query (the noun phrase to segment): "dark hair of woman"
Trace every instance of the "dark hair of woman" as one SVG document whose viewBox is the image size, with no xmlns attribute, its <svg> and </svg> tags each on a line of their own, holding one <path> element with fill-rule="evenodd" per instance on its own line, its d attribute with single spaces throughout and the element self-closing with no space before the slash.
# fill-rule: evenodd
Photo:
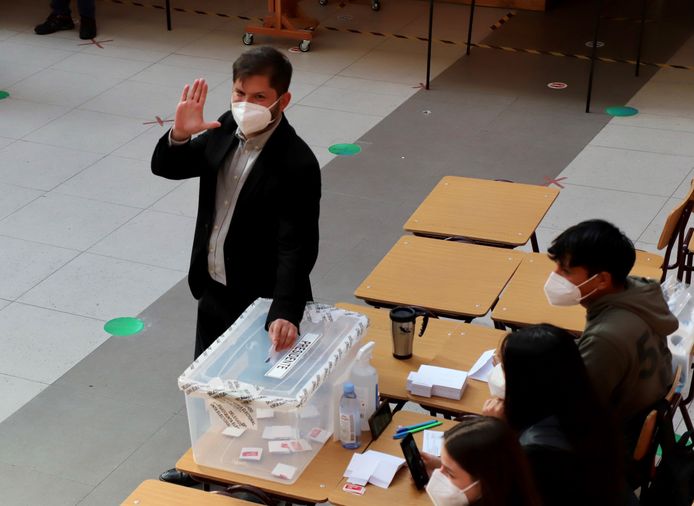
<svg viewBox="0 0 694 506">
<path fill-rule="evenodd" d="M 581 356 L 571 334 L 551 325 L 543 324 L 520 329 L 506 336 L 501 346 L 501 354 L 506 381 L 504 412 L 509 425 L 519 433 L 549 417 L 555 417 L 581 468 L 586 471 L 584 487 L 598 498 L 594 504 L 614 504 L 625 490 L 623 467 L 620 442 L 609 414 L 600 402 L 589 379 Z"/>
<path fill-rule="evenodd" d="M 532 478 L 526 458 L 518 442 L 517 436 L 510 429 L 506 423 L 491 417 L 470 417 L 465 418 L 457 425 L 444 433 L 444 444 L 447 452 L 455 462 L 475 479 L 480 481 L 482 495 L 481 502 L 482 506 L 538 506 L 540 503 L 534 488 Z"/>
</svg>

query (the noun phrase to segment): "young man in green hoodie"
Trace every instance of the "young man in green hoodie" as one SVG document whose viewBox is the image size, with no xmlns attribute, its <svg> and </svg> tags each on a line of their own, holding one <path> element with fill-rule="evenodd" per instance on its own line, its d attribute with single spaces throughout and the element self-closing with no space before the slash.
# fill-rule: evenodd
<svg viewBox="0 0 694 506">
<path fill-rule="evenodd" d="M 587 320 L 583 334 L 578 340 L 579 349 L 596 392 L 626 432 L 627 438 L 632 440 L 631 433 L 640 429 L 644 417 L 654 404 L 665 396 L 673 380 L 671 357 L 666 337 L 678 328 L 678 320 L 671 314 L 658 282 L 628 276 L 635 262 L 635 251 L 632 242 L 615 226 L 603 220 L 588 220 L 569 228 L 557 237 L 548 250 L 549 257 L 557 263 L 555 271 L 551 273 L 545 285 L 545 294 L 552 305 L 583 305 L 587 311 Z"/>
</svg>

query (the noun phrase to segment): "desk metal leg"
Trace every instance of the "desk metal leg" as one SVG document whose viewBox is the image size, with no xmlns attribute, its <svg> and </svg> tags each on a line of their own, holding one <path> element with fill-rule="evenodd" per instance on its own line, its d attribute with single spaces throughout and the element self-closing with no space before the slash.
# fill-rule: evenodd
<svg viewBox="0 0 694 506">
<path fill-rule="evenodd" d="M 640 69 L 641 57 L 642 48 L 644 32 L 645 25 L 645 21 L 647 10 L 647 0 L 642 0 L 642 9 L 640 25 L 637 53 L 635 72 L 635 76 L 638 77 Z"/>
<path fill-rule="evenodd" d="M 166 8 L 166 14 L 167 30 L 170 31 L 172 30 L 171 19 L 171 11 L 170 0 L 166 0 L 165 4 Z"/>
<path fill-rule="evenodd" d="M 471 38 L 471 34 L 473 26 L 474 14 L 475 10 L 476 0 L 472 0 L 470 7 L 470 11 L 468 31 L 466 47 L 466 55 L 470 56 Z"/>
<path fill-rule="evenodd" d="M 600 15 L 602 7 L 602 0 L 597 0 L 596 5 L 595 28 L 593 41 L 593 45 L 591 53 L 591 59 L 589 77 L 588 88 L 585 113 L 589 113 L 590 111 L 592 89 L 594 73 L 595 62 L 597 54 L 597 44 L 600 20 Z"/>
<path fill-rule="evenodd" d="M 531 243 L 533 252 L 539 252 L 539 247 L 537 239 L 536 232 L 533 232 L 530 239 L 531 239 Z"/>
<path fill-rule="evenodd" d="M 427 60 L 426 80 L 425 87 L 426 91 L 430 89 L 431 56 L 432 48 L 433 24 L 434 0 L 430 0 L 429 13 L 428 37 Z"/>
</svg>

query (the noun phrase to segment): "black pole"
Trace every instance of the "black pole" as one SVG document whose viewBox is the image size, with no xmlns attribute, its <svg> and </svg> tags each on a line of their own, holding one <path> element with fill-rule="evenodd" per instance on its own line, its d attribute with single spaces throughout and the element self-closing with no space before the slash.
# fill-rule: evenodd
<svg viewBox="0 0 694 506">
<path fill-rule="evenodd" d="M 170 31 L 172 30 L 171 21 L 171 13 L 170 0 L 166 0 L 166 12 L 167 30 Z"/>
<path fill-rule="evenodd" d="M 429 13 L 428 39 L 427 60 L 426 83 L 425 89 L 430 90 L 430 82 L 431 60 L 432 44 L 433 20 L 434 4 L 434 0 L 430 0 Z"/>
<path fill-rule="evenodd" d="M 595 64 L 597 53 L 597 46 L 599 29 L 601 8 L 602 8 L 602 0 L 596 0 L 597 6 L 596 11 L 595 28 L 593 41 L 593 45 L 591 53 L 591 59 L 589 77 L 588 88 L 585 113 L 589 113 L 590 111 L 591 100 L 593 81 Z"/>
<path fill-rule="evenodd" d="M 642 0 L 642 14 L 641 18 L 639 36 L 638 43 L 636 64 L 635 71 L 635 76 L 638 77 L 640 68 L 641 56 L 643 40 L 645 24 L 645 20 L 647 11 L 647 0 Z"/>
<path fill-rule="evenodd" d="M 472 0 L 471 5 L 471 9 L 469 19 L 469 23 L 466 47 L 466 55 L 470 56 L 471 38 L 471 34 L 473 26 L 474 12 L 475 10 L 476 0 Z"/>
</svg>

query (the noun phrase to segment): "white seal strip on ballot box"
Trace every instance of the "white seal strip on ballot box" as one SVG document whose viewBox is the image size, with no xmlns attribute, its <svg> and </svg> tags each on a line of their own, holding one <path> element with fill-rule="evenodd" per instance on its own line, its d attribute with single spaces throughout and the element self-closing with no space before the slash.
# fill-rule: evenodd
<svg viewBox="0 0 694 506">
<path fill-rule="evenodd" d="M 304 321 L 315 324 L 332 323 L 343 317 L 356 318 L 357 322 L 351 331 L 347 333 L 323 366 L 306 383 L 296 396 L 292 398 L 275 396 L 265 394 L 262 387 L 235 380 L 224 380 L 220 378 L 213 378 L 208 382 L 199 382 L 192 377 L 197 368 L 219 347 L 244 324 L 249 313 L 262 309 L 268 311 L 272 300 L 259 298 L 244 311 L 237 321 L 188 367 L 178 380 L 179 389 L 187 395 L 209 399 L 211 408 L 225 425 L 239 429 L 257 429 L 257 409 L 272 409 L 278 411 L 288 411 L 304 406 L 353 346 L 358 342 L 368 326 L 368 320 L 365 315 L 318 303 L 307 303 L 304 313 Z M 293 350 L 270 369 L 266 376 L 296 349 L 301 348 L 300 356 L 304 356 L 308 351 L 322 336 L 317 332 L 307 332 L 295 346 Z M 281 376 L 269 376 L 282 378 L 298 362 L 297 358 L 290 367 L 285 369 Z"/>
</svg>

